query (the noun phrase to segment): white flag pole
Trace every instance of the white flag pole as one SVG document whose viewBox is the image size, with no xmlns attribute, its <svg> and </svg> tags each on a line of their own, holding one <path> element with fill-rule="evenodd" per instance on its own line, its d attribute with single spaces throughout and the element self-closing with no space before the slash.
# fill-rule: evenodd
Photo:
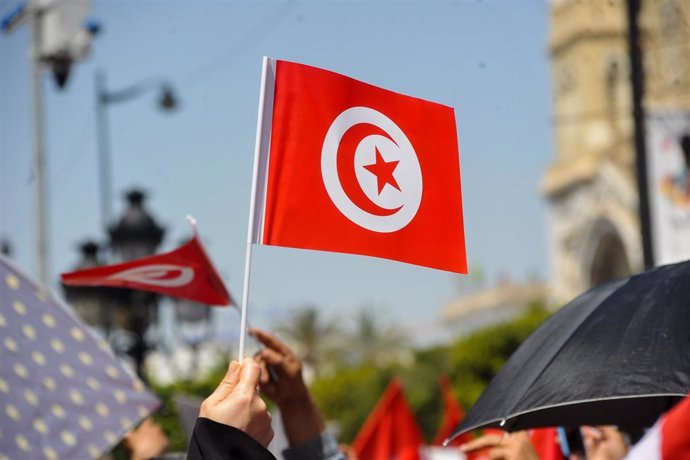
<svg viewBox="0 0 690 460">
<path fill-rule="evenodd" d="M 273 100 L 275 84 L 275 61 L 264 56 L 263 61 L 256 134 L 252 186 L 250 200 L 245 266 L 243 293 L 242 299 L 239 348 L 239 360 L 244 359 L 247 322 L 247 316 L 250 280 L 252 243 L 260 243 L 261 224 L 263 219 L 263 210 L 265 194 L 266 173 L 273 107 Z M 257 214 L 257 203 L 259 207 Z"/>
</svg>

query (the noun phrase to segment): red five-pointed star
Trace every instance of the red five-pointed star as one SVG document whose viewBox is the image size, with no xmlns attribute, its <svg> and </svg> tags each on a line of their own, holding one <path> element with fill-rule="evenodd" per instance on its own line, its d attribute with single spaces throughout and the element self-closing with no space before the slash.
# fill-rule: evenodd
<svg viewBox="0 0 690 460">
<path fill-rule="evenodd" d="M 399 160 L 387 162 L 385 161 L 377 148 L 375 148 L 376 154 L 376 163 L 362 166 L 377 177 L 378 194 L 380 195 L 386 184 L 389 184 L 399 190 L 401 190 L 393 174 L 399 162 Z"/>
</svg>

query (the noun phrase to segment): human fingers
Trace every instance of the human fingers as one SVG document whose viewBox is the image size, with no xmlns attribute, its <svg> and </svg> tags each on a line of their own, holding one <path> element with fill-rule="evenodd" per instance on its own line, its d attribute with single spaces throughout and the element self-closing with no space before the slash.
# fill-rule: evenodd
<svg viewBox="0 0 690 460">
<path fill-rule="evenodd" d="M 269 368 L 269 366 L 265 359 L 260 356 L 256 356 L 255 359 L 260 366 L 261 370 L 259 385 L 261 392 L 263 393 L 271 399 L 273 399 L 277 390 L 276 382 L 279 376 L 274 373 L 276 372 L 275 368 Z"/>
<path fill-rule="evenodd" d="M 291 353 L 291 350 L 282 342 L 275 336 L 257 328 L 252 328 L 248 331 L 254 336 L 264 345 L 270 349 L 275 350 L 282 353 L 287 354 Z"/>
<path fill-rule="evenodd" d="M 241 370 L 239 374 L 239 380 L 234 388 L 235 391 L 244 392 L 251 394 L 255 393 L 260 380 L 261 372 L 261 366 L 252 358 L 247 357 L 243 360 Z"/>
<path fill-rule="evenodd" d="M 604 431 L 600 428 L 592 426 L 582 426 L 580 429 L 583 437 L 588 437 L 593 440 L 598 441 L 602 440 L 604 437 Z"/>
<path fill-rule="evenodd" d="M 231 393 L 238 383 L 241 370 L 240 364 L 236 361 L 232 361 L 229 366 L 226 374 L 212 394 L 205 400 L 214 403 L 223 400 Z"/>
<path fill-rule="evenodd" d="M 582 426 L 580 429 L 582 439 L 585 450 L 588 455 L 591 455 L 593 450 L 596 449 L 598 444 L 604 439 L 604 435 L 602 431 L 598 428 L 590 426 Z"/>
<path fill-rule="evenodd" d="M 508 458 L 508 450 L 504 447 L 502 447 L 498 446 L 500 447 L 495 447 L 489 450 L 487 454 L 489 459 L 492 460 L 504 460 Z"/>
<path fill-rule="evenodd" d="M 260 380 L 260 386 L 266 385 L 270 380 L 271 376 L 268 368 L 268 364 L 265 359 L 260 352 L 258 352 L 254 355 L 254 359 L 259 365 L 261 369 Z"/>
<path fill-rule="evenodd" d="M 601 443 L 604 439 L 604 435 L 602 431 L 596 427 L 588 426 L 582 426 L 580 429 L 584 447 L 586 455 L 588 458 L 593 456 L 599 449 Z"/>
<path fill-rule="evenodd" d="M 272 349 L 269 348 L 262 350 L 260 355 L 262 360 L 266 362 L 266 364 L 275 368 L 280 368 L 286 359 L 285 355 L 284 355 Z"/>
<path fill-rule="evenodd" d="M 467 453 L 472 452 L 489 447 L 494 447 L 500 444 L 504 437 L 503 435 L 493 434 L 489 434 L 473 440 L 469 442 L 465 443 L 460 446 L 461 451 Z"/>
</svg>

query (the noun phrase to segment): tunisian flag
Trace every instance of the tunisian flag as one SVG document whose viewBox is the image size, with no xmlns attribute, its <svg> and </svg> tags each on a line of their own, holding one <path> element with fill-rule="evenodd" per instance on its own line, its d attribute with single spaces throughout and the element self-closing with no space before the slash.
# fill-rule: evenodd
<svg viewBox="0 0 690 460">
<path fill-rule="evenodd" d="M 446 106 L 393 92 L 329 71 L 292 62 L 265 59 L 262 100 L 257 141 L 256 183 L 254 193 L 256 208 L 252 237 L 253 243 L 374 256 L 460 273 L 467 273 L 465 248 L 458 145 L 454 110 Z"/>
<path fill-rule="evenodd" d="M 73 286 L 105 286 L 127 288 L 154 292 L 174 297 L 187 299 L 210 305 L 229 305 L 233 302 L 224 284 L 206 253 L 195 231 L 193 238 L 182 246 L 170 252 L 142 258 L 123 263 L 92 268 L 61 274 L 63 284 Z"/>
<path fill-rule="evenodd" d="M 352 444 L 352 448 L 360 460 L 420 460 L 419 448 L 424 444 L 423 436 L 415 418 L 405 399 L 401 381 L 395 377 L 390 383 L 360 430 Z"/>
</svg>

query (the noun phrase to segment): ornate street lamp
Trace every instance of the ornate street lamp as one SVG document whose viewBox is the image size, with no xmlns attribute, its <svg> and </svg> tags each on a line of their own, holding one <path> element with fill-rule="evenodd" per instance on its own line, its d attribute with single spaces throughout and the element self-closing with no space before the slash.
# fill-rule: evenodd
<svg viewBox="0 0 690 460">
<path fill-rule="evenodd" d="M 111 248 L 116 258 L 123 262 L 151 255 L 155 253 L 163 238 L 165 230 L 160 226 L 156 222 L 144 207 L 144 203 L 146 196 L 142 190 L 133 189 L 125 193 L 128 205 L 123 215 L 115 225 L 111 225 L 108 230 Z"/>
<path fill-rule="evenodd" d="M 153 218 L 144 207 L 145 193 L 139 190 L 133 189 L 126 193 L 128 205 L 123 215 L 116 224 L 112 225 L 108 231 L 113 254 L 122 262 L 151 255 L 155 253 L 163 238 L 165 231 Z M 157 320 L 158 297 L 154 294 L 140 291 L 129 290 L 126 302 L 119 302 L 112 307 L 113 324 L 117 332 L 113 338 L 115 345 L 125 349 L 134 361 L 137 373 L 143 377 L 142 368 L 145 355 L 149 347 L 146 340 L 146 333 L 151 323 Z"/>
</svg>

